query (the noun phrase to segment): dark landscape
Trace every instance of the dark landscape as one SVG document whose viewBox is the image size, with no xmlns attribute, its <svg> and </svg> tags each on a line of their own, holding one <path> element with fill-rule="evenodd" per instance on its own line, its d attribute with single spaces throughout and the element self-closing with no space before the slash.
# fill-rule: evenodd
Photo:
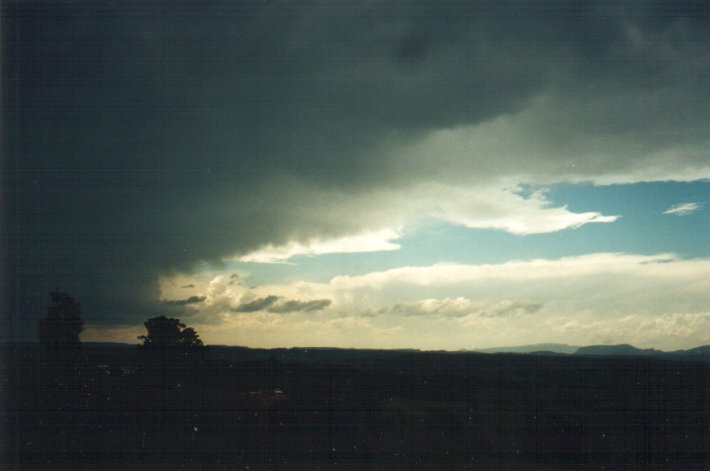
<svg viewBox="0 0 710 471">
<path fill-rule="evenodd" d="M 698 470 L 710 468 L 710 365 L 707 347 L 676 353 L 636 350 L 629 346 L 585 348 L 572 355 L 544 352 L 526 354 L 293 348 L 270 350 L 212 346 L 196 350 L 178 348 L 147 352 L 132 345 L 87 343 L 76 349 L 51 350 L 34 343 L 6 343 L 2 365 L 2 393 L 4 408 L 2 469 L 387 469 L 673 469 Z"/>
<path fill-rule="evenodd" d="M 0 471 L 283 470 L 484 470 L 649 470 L 710 471 L 710 0 L 316 0 L 0 0 Z"/>
</svg>

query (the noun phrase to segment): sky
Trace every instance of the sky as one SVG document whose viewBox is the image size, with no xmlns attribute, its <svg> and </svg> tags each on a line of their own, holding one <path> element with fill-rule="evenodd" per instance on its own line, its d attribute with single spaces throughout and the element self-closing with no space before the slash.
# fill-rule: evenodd
<svg viewBox="0 0 710 471">
<path fill-rule="evenodd" d="M 60 288 L 79 300 L 86 327 L 81 340 L 136 343 L 146 319 L 160 315 L 179 318 L 196 329 L 205 343 L 259 347 L 322 346 L 368 348 L 470 349 L 549 342 L 577 345 L 626 343 L 672 351 L 710 343 L 710 3 L 694 1 L 345 1 L 56 2 L 11 0 L 2 4 L 2 251 L 0 255 L 2 337 L 11 340 L 36 339 L 36 321 L 46 314 L 51 289 Z"/>
</svg>

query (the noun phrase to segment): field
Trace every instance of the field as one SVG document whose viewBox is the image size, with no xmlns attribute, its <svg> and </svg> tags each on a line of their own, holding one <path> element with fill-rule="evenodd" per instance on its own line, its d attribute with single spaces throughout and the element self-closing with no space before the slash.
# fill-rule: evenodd
<svg viewBox="0 0 710 471">
<path fill-rule="evenodd" d="M 2 379 L 4 410 L 2 469 L 382 469 L 710 469 L 710 364 L 632 357 L 606 358 L 577 356 L 314 349 L 264 350 L 212 347 L 199 357 L 175 355 L 149 359 L 132 348 L 83 349 L 79 352 L 50 355 L 31 345 L 8 347 L 3 362 Z"/>
</svg>

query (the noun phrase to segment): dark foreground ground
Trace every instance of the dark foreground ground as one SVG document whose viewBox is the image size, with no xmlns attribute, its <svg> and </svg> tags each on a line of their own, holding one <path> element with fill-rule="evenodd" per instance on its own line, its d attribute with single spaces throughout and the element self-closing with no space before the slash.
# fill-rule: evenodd
<svg viewBox="0 0 710 471">
<path fill-rule="evenodd" d="M 210 349 L 204 358 L 193 358 L 185 363 L 150 361 L 137 355 L 135 349 L 84 349 L 75 355 L 45 355 L 35 347 L 12 347 L 3 355 L 2 383 L 3 417 L 1 469 L 124 469 L 381 469 L 657 469 L 710 470 L 710 364 L 668 361 L 649 358 L 592 358 L 563 356 L 322 350 L 282 350 Z"/>
</svg>

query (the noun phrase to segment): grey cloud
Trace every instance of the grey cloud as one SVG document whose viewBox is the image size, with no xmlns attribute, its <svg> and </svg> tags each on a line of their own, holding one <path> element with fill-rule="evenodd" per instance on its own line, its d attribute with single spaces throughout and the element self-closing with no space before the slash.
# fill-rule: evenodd
<svg viewBox="0 0 710 471">
<path fill-rule="evenodd" d="M 379 310 L 380 314 L 389 314 L 407 316 L 458 318 L 473 316 L 487 318 L 510 317 L 537 313 L 544 307 L 544 303 L 525 301 L 512 301 L 506 300 L 490 304 L 475 303 L 465 298 L 458 298 L 430 299 L 408 303 L 398 303 Z"/>
<path fill-rule="evenodd" d="M 482 317 L 503 317 L 524 315 L 537 313 L 544 307 L 544 303 L 536 302 L 508 301 L 503 301 L 501 302 L 484 308 L 478 313 Z"/>
<path fill-rule="evenodd" d="M 291 300 L 272 306 L 268 308 L 269 312 L 276 313 L 305 312 L 309 312 L 321 310 L 330 305 L 332 301 L 328 299 L 319 299 L 307 301 Z"/>
<path fill-rule="evenodd" d="M 188 298 L 180 300 L 168 300 L 164 301 L 165 304 L 177 306 L 181 306 L 193 304 L 198 304 L 203 302 L 206 300 L 206 296 L 192 296 Z"/>
<path fill-rule="evenodd" d="M 261 311 L 267 311 L 273 313 L 310 312 L 321 310 L 330 305 L 332 301 L 328 299 L 321 299 L 305 301 L 293 300 L 280 301 L 282 297 L 274 295 L 261 298 L 241 304 L 237 307 L 233 309 L 235 312 L 246 313 Z"/>
<path fill-rule="evenodd" d="M 395 315 L 419 317 L 419 316 L 430 317 L 463 317 L 469 314 L 469 312 L 464 310 L 448 309 L 441 307 L 441 306 L 434 309 L 427 309 L 422 306 L 421 303 L 399 303 L 380 309 L 379 314 L 391 314 Z"/>
<path fill-rule="evenodd" d="M 703 2 L 505 2 L 320 2 L 308 3 L 244 1 L 229 3 L 209 1 L 190 4 L 8 2 L 3 8 L 2 55 L 2 208 L 3 254 L 3 306 L 19 336 L 33 336 L 35 320 L 46 309 L 46 293 L 59 284 L 81 301 L 87 323 L 137 323 L 170 307 L 160 302 L 157 276 L 255 249 L 263 244 L 346 235 L 373 223 L 373 208 L 347 207 L 347 202 L 379 190 L 398 191 L 435 177 L 469 175 L 494 178 L 524 171 L 559 172 L 569 144 L 588 149 L 622 136 L 623 143 L 605 160 L 595 155 L 577 163 L 592 173 L 609 164 L 623 172 L 647 166 L 648 146 L 664 150 L 703 148 L 710 115 L 707 90 L 710 4 Z M 559 139 L 545 135 L 558 128 L 552 124 L 529 136 L 543 142 L 540 159 L 506 161 L 498 152 L 483 161 L 468 154 L 451 161 L 427 158 L 415 162 L 390 158 L 393 152 L 438 130 L 479 124 L 524 111 L 542 94 L 559 104 L 537 118 L 542 124 L 556 120 L 567 126 Z M 706 151 L 696 157 L 679 158 L 675 165 L 695 169 L 709 164 Z M 601 139 L 586 141 L 579 134 L 587 132 Z"/>
<path fill-rule="evenodd" d="M 182 288 L 184 289 L 196 287 L 195 286 L 194 284 L 186 284 L 188 285 L 183 285 Z"/>
<path fill-rule="evenodd" d="M 243 303 L 234 309 L 235 312 L 246 313 L 254 312 L 258 311 L 265 310 L 271 306 L 281 298 L 275 295 L 271 295 L 266 297 L 257 299 L 249 302 Z"/>
<path fill-rule="evenodd" d="M 240 285 L 241 283 L 237 280 L 239 280 L 239 275 L 236 273 L 234 273 L 230 275 L 230 280 L 229 285 L 233 285 L 236 283 Z"/>
<path fill-rule="evenodd" d="M 458 298 L 428 299 L 414 302 L 402 303 L 398 303 L 381 309 L 380 314 L 390 314 L 406 316 L 447 317 L 462 317 L 466 316 L 475 310 L 479 309 L 479 305 L 472 302 L 466 298 L 460 297 Z"/>
</svg>

